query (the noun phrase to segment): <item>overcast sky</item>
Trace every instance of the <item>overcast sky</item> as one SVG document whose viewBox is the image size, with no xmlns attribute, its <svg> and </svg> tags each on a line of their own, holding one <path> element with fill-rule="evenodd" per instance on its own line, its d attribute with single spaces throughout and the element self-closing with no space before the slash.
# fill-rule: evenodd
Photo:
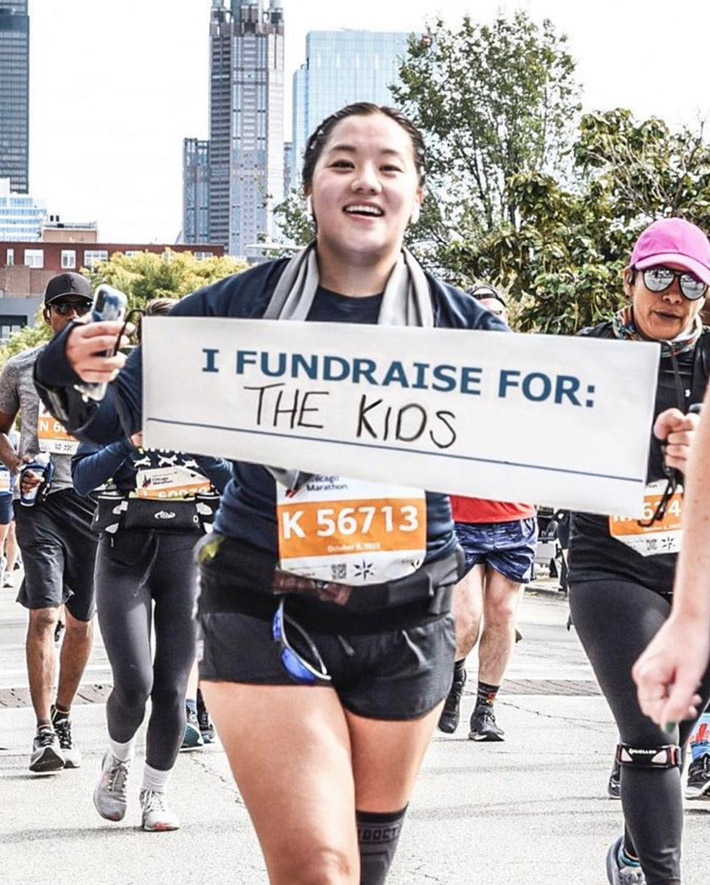
<svg viewBox="0 0 710 885">
<path fill-rule="evenodd" d="M 183 136 L 207 137 L 208 79 L 208 32 L 210 0 L 29 0 L 31 23 L 31 80 L 30 191 L 66 221 L 98 221 L 101 240 L 124 242 L 174 242 L 181 225 L 181 157 Z M 676 125 L 707 117 L 710 101 L 707 70 L 710 5 L 696 0 L 677 0 L 672 4 L 646 0 L 598 0 L 579 4 L 569 0 L 530 0 L 511 4 L 484 0 L 356 0 L 350 4 L 332 0 L 283 0 L 286 30 L 287 133 L 290 129 L 290 90 L 292 74 L 305 59 L 305 36 L 308 31 L 344 28 L 417 31 L 439 11 L 454 26 L 465 13 L 488 20 L 499 10 L 526 9 L 535 19 L 550 18 L 568 36 L 587 110 L 627 106 L 640 116 L 657 115 Z"/>
</svg>

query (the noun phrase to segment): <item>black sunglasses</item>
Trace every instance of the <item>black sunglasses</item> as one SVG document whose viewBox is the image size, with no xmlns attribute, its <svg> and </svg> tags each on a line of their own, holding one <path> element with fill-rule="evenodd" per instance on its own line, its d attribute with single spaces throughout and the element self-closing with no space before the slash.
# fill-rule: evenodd
<svg viewBox="0 0 710 885">
<path fill-rule="evenodd" d="M 66 316 L 73 312 L 78 316 L 85 316 L 91 309 L 92 305 L 92 301 L 85 301 L 67 300 L 63 301 L 51 302 L 48 306 L 58 314 L 62 316 Z"/>
<path fill-rule="evenodd" d="M 280 648 L 280 661 L 286 671 L 295 682 L 306 685 L 323 684 L 328 684 L 332 681 L 321 656 L 311 637 L 291 618 L 284 611 L 285 597 L 282 597 L 272 620 L 272 635 L 274 642 L 278 643 Z M 286 624 L 297 632 L 308 648 L 316 664 L 312 665 L 293 649 L 286 635 L 285 628 Z"/>
<path fill-rule="evenodd" d="M 668 267 L 661 266 L 649 268 L 641 271 L 644 284 L 647 289 L 655 293 L 666 291 L 672 284 L 674 280 L 678 277 L 680 290 L 684 297 L 690 300 L 698 300 L 706 294 L 709 286 L 687 271 L 677 271 Z"/>
</svg>

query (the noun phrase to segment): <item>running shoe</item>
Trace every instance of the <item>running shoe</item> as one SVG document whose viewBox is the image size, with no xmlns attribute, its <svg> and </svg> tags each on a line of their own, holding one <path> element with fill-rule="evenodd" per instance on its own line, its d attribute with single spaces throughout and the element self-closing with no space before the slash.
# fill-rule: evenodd
<svg viewBox="0 0 710 885">
<path fill-rule="evenodd" d="M 710 799 L 710 753 L 706 753 L 692 761 L 689 766 L 686 785 L 685 797 L 690 800 L 705 798 Z"/>
<path fill-rule="evenodd" d="M 197 718 L 202 739 L 204 744 L 208 744 L 214 742 L 215 738 L 215 728 L 210 718 L 208 711 L 203 706 L 200 710 L 199 704 Z"/>
<path fill-rule="evenodd" d="M 14 587 L 14 581 L 12 573 L 13 572 L 7 571 L 4 574 L 2 581 L 2 588 L 10 588 Z"/>
<path fill-rule="evenodd" d="M 196 749 L 204 745 L 204 741 L 201 732 L 196 712 L 187 707 L 186 714 L 186 723 L 181 750 L 187 750 Z"/>
<path fill-rule="evenodd" d="M 58 771 L 64 768 L 65 760 L 57 734 L 51 726 L 44 726 L 39 728 L 33 741 L 29 770 L 36 773 L 49 773 Z"/>
<path fill-rule="evenodd" d="M 110 750 L 105 753 L 102 763 L 101 775 L 93 795 L 93 802 L 98 812 L 103 818 L 114 821 L 119 821 L 124 818 L 127 807 L 127 782 L 131 760 L 124 761 L 117 759 Z"/>
<path fill-rule="evenodd" d="M 140 801 L 142 812 L 142 829 L 149 832 L 178 830 L 181 824 L 177 816 L 168 805 L 165 793 L 151 790 L 140 790 Z"/>
<path fill-rule="evenodd" d="M 622 834 L 609 848 L 606 862 L 608 882 L 612 885 L 646 885 L 646 878 L 640 866 L 636 865 L 628 865 L 621 862 L 619 858 L 619 854 L 623 846 L 624 838 Z"/>
<path fill-rule="evenodd" d="M 454 669 L 452 684 L 444 704 L 437 727 L 441 731 L 445 733 L 454 733 L 459 724 L 460 716 L 460 705 L 463 692 L 467 677 L 467 673 L 465 667 L 458 670 Z"/>
<path fill-rule="evenodd" d="M 621 769 L 620 764 L 615 758 L 612 770 L 609 777 L 607 788 L 608 797 L 615 800 L 621 798 L 621 788 L 620 784 L 621 774 Z"/>
<path fill-rule="evenodd" d="M 54 719 L 55 712 L 53 709 L 52 721 L 54 730 L 57 735 L 64 759 L 64 767 L 74 769 L 81 766 L 81 754 L 79 749 L 74 743 L 72 733 L 72 727 L 71 720 L 67 718 L 62 718 L 58 720 Z"/>
<path fill-rule="evenodd" d="M 486 741 L 491 742 L 504 740 L 504 731 L 497 725 L 492 705 L 486 704 L 479 704 L 475 708 L 470 721 L 470 726 L 469 739 L 477 741 Z"/>
</svg>

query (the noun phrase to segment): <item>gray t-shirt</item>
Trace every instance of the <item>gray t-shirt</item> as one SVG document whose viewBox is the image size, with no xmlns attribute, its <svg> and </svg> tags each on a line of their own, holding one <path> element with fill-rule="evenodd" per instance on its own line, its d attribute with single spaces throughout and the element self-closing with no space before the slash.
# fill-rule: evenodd
<svg viewBox="0 0 710 885">
<path fill-rule="evenodd" d="M 35 456 L 41 451 L 48 451 L 55 468 L 55 472 L 50 493 L 72 486 L 71 471 L 71 458 L 77 444 L 63 429 L 59 423 L 44 411 L 33 380 L 33 370 L 35 362 L 42 348 L 38 347 L 23 352 L 7 361 L 0 376 L 0 411 L 10 414 L 20 412 L 22 417 L 21 426 L 19 454 Z M 15 497 L 19 497 L 19 484 L 15 483 Z M 40 412 L 42 416 L 40 425 Z"/>
</svg>

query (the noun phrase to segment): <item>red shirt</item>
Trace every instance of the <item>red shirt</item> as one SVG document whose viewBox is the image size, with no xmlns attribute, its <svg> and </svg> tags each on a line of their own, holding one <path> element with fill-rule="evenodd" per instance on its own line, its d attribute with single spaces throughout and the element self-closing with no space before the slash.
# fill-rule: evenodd
<svg viewBox="0 0 710 885">
<path fill-rule="evenodd" d="M 452 495 L 450 498 L 454 521 L 462 523 L 489 523 L 510 522 L 535 516 L 535 509 L 532 505 L 521 503 L 502 502 Z"/>
</svg>

